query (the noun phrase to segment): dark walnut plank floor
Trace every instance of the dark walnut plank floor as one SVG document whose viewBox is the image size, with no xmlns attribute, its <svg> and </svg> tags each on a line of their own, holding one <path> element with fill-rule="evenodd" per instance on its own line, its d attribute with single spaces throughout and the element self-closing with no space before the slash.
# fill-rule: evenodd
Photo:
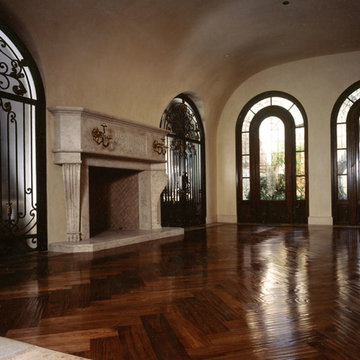
<svg viewBox="0 0 360 360">
<path fill-rule="evenodd" d="M 360 359 L 360 229 L 323 227 L 278 227 L 221 225 L 186 233 L 185 240 L 141 245 L 97 253 L 93 255 L 44 253 L 2 257 L 0 261 L 0 335 L 48 348 L 93 359 L 144 359 L 148 360 L 209 359 Z"/>
</svg>

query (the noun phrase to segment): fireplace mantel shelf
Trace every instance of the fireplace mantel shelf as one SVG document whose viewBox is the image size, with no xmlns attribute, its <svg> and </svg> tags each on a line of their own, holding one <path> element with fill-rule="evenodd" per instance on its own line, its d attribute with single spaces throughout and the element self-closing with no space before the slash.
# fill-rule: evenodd
<svg viewBox="0 0 360 360">
<path fill-rule="evenodd" d="M 119 118 L 105 114 L 78 107 L 58 107 L 49 108 L 49 111 L 54 115 L 55 131 L 54 161 L 56 164 L 71 163 L 77 163 L 81 162 L 83 157 L 97 156 L 111 158 L 119 158 L 128 159 L 150 163 L 165 163 L 165 156 L 154 151 L 153 146 L 154 142 L 162 139 L 168 134 L 168 130 L 163 129 Z M 94 141 L 92 133 L 94 129 L 102 130 L 102 124 L 106 125 L 105 136 L 110 136 L 109 145 L 106 147 Z"/>
</svg>

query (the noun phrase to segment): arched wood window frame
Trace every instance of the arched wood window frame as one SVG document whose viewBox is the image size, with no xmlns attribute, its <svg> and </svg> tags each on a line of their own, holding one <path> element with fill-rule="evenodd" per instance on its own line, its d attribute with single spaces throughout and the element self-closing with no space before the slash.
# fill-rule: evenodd
<svg viewBox="0 0 360 360">
<path fill-rule="evenodd" d="M 46 182 L 46 130 L 45 107 L 45 95 L 41 77 L 35 62 L 26 47 L 15 33 L 4 22 L 0 21 L 1 38 L 0 43 L 0 48 L 9 53 L 13 58 L 8 57 L 9 63 L 0 63 L 0 75 L 1 79 L 0 94 L 1 110 L 9 120 L 6 120 L 20 130 L 20 121 L 24 123 L 29 121 L 33 125 L 26 125 L 33 129 L 29 136 L 35 143 L 31 148 L 35 150 L 31 157 L 34 161 L 30 171 L 35 173 L 31 177 L 35 181 L 31 182 L 23 181 L 23 189 L 18 185 L 12 185 L 18 187 L 15 193 L 23 193 L 26 198 L 32 197 L 26 211 L 32 217 L 36 214 L 36 224 L 28 224 L 26 228 L 21 229 L 17 224 L 19 218 L 23 218 L 27 215 L 24 206 L 19 205 L 19 200 L 8 200 L 6 206 L 4 215 L 4 205 L 1 209 L 1 221 L 6 230 L 2 229 L 3 235 L 6 231 L 2 241 L 13 247 L 41 250 L 47 250 L 47 215 Z M 23 111 L 21 120 L 19 111 L 14 109 L 12 104 L 22 104 Z M 15 159 L 20 165 L 21 159 L 16 146 L 14 146 L 16 154 Z M 18 137 L 14 137 L 16 145 L 24 135 Z M 32 110 L 24 110 L 27 106 Z M 36 187 L 36 192 L 32 187 Z"/>
<path fill-rule="evenodd" d="M 254 209 L 252 209 L 251 195 L 246 196 L 247 190 L 244 184 L 249 183 L 249 190 L 251 181 L 250 160 L 250 156 L 252 151 L 250 141 L 250 129 L 253 118 L 257 119 L 259 114 L 268 112 L 270 117 L 273 112 L 272 109 L 282 112 L 286 111 L 296 132 L 303 132 L 303 136 L 304 148 L 300 150 L 296 149 L 297 139 L 295 134 L 295 160 L 302 152 L 304 161 L 303 171 L 299 172 L 298 168 L 295 164 L 295 184 L 301 177 L 305 182 L 305 190 L 302 195 L 295 186 L 295 192 L 293 201 L 294 207 L 294 211 L 293 222 L 300 218 L 302 223 L 307 222 L 308 210 L 308 152 L 307 117 L 304 109 L 300 102 L 290 94 L 280 91 L 267 91 L 256 96 L 249 101 L 241 111 L 236 124 L 236 172 L 237 194 L 237 210 L 238 222 L 252 222 Z M 302 201 L 305 202 L 304 210 L 297 214 L 298 203 Z M 243 164 L 249 167 L 249 171 L 245 171 Z M 247 135 L 249 140 L 244 139 Z"/>
<path fill-rule="evenodd" d="M 358 203 L 360 199 L 359 190 L 359 151 L 360 137 L 359 133 L 360 99 L 360 81 L 357 81 L 346 89 L 338 98 L 333 108 L 331 116 L 331 144 L 332 166 L 332 211 L 334 224 L 341 225 L 358 225 L 360 222 L 360 211 Z"/>
<path fill-rule="evenodd" d="M 168 179 L 167 184 L 161 196 L 162 226 L 181 226 L 185 227 L 202 224 L 206 223 L 206 189 L 205 166 L 205 135 L 201 117 L 196 105 L 188 95 L 184 94 L 179 94 L 169 103 L 162 116 L 160 123 L 160 127 L 170 131 L 166 138 L 166 144 L 168 148 L 166 155 L 167 164 L 166 171 Z M 179 157 L 183 159 L 187 156 L 191 156 L 192 149 L 191 144 L 199 146 L 200 152 L 200 179 L 194 179 L 184 176 L 175 178 L 172 174 L 174 170 L 173 167 L 179 167 L 179 165 L 174 163 L 171 153 L 176 148 L 182 153 Z M 182 115 L 171 114 L 178 104 L 183 104 L 186 108 L 189 119 L 181 119 Z M 194 210 L 191 204 L 187 199 L 193 199 L 202 206 L 200 211 Z M 193 184 L 190 182 L 200 182 L 201 190 L 195 195 L 192 190 Z M 192 217 L 191 212 L 196 212 Z"/>
</svg>

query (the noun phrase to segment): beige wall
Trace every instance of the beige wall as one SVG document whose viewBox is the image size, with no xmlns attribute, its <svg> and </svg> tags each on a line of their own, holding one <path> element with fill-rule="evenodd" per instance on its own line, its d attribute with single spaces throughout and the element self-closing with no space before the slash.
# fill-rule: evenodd
<svg viewBox="0 0 360 360">
<path fill-rule="evenodd" d="M 265 70 L 256 74 L 244 82 L 236 89 L 227 102 L 221 115 L 217 133 L 217 151 L 218 221 L 236 221 L 236 178 L 235 155 L 235 125 L 240 112 L 244 105 L 254 96 L 265 91 L 276 90 L 287 92 L 299 100 L 305 109 L 308 119 L 309 161 L 309 223 L 316 224 L 328 224 L 332 223 L 331 210 L 331 175 L 330 152 L 330 118 L 332 109 L 336 100 L 345 89 L 356 81 L 360 80 L 360 52 L 348 53 L 314 58 L 288 63 Z"/>
</svg>

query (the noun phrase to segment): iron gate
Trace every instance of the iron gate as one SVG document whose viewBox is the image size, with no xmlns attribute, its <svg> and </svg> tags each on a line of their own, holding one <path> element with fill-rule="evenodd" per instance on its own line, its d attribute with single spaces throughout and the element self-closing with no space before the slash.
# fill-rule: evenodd
<svg viewBox="0 0 360 360">
<path fill-rule="evenodd" d="M 204 135 L 200 117 L 194 104 L 188 97 L 183 95 L 175 98 L 170 104 L 164 113 L 161 122 L 161 127 L 170 131 L 166 138 L 166 143 L 168 150 L 166 155 L 167 163 L 166 171 L 167 173 L 167 184 L 161 195 L 162 226 L 177 226 L 186 227 L 203 224 L 205 223 L 205 198 L 204 143 Z"/>
<path fill-rule="evenodd" d="M 45 180 L 45 173 L 36 171 L 44 167 L 45 151 L 44 129 L 39 128 L 38 119 L 44 116 L 43 109 L 44 105 L 42 87 L 39 92 L 38 78 L 37 74 L 33 78 L 34 65 L 26 50 L 20 47 L 17 39 L 8 31 L 1 25 L 0 30 L 0 160 L 1 164 L 0 171 L 1 186 L 0 191 L 1 206 L 0 211 L 0 247 L 2 251 L 10 249 L 44 249 L 46 218 L 44 206 L 39 208 L 39 202 L 44 196 Z M 42 218 L 40 225 L 41 240 L 39 243 L 39 210 Z M 43 144 L 38 143 L 39 138 L 43 140 Z M 40 161 L 39 152 L 42 152 Z"/>
</svg>

